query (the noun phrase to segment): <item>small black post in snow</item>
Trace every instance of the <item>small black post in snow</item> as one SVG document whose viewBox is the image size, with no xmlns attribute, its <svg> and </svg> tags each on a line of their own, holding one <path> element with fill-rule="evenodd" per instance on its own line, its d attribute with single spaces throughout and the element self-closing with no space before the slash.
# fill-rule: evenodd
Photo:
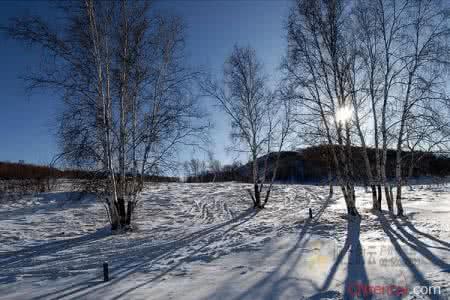
<svg viewBox="0 0 450 300">
<path fill-rule="evenodd" d="M 109 281 L 109 275 L 108 264 L 109 263 L 105 262 L 103 264 L 103 270 L 104 280 L 105 282 Z"/>
<path fill-rule="evenodd" d="M 312 210 L 313 209 L 309 208 L 309 218 L 312 219 L 313 217 Z"/>
</svg>

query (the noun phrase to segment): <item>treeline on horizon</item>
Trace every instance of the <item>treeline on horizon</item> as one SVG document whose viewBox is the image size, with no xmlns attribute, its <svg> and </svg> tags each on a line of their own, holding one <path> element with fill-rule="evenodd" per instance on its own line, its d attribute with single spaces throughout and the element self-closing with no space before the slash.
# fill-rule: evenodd
<svg viewBox="0 0 450 300">
<path fill-rule="evenodd" d="M 91 171 L 77 170 L 73 169 L 63 170 L 54 167 L 30 164 L 5 162 L 0 162 L 0 180 L 41 180 L 50 178 L 55 179 L 84 179 L 101 178 L 106 176 L 99 173 L 95 173 Z M 155 182 L 178 182 L 180 178 L 167 176 L 147 175 L 144 177 L 144 181 Z"/>
<path fill-rule="evenodd" d="M 334 165 L 331 161 L 329 146 L 320 145 L 303 149 L 299 151 L 285 151 L 281 153 L 276 181 L 290 183 L 321 182 L 327 182 L 330 175 L 335 178 L 335 170 Z M 56 179 L 83 179 L 102 178 L 102 174 L 89 171 L 71 169 L 63 170 L 54 167 L 30 164 L 5 162 L 0 162 L 0 180 L 27 180 L 32 179 L 39 180 L 51 178 Z M 429 152 L 422 152 L 418 151 L 413 153 L 404 152 L 404 160 L 402 172 L 409 177 L 418 177 L 425 176 L 442 177 L 450 175 L 450 157 Z M 237 162 L 230 165 L 225 165 L 215 172 L 207 170 L 198 175 L 185 177 L 185 182 L 225 182 L 229 181 L 250 182 L 251 162 L 244 164 Z M 362 153 L 360 147 L 352 147 L 355 169 L 353 170 L 356 181 L 363 183 L 367 180 Z M 150 182 L 179 182 L 181 178 L 168 176 L 146 175 L 143 180 Z M 391 178 L 395 177 L 395 150 L 388 150 L 387 176 Z M 258 158 L 259 164 L 265 164 L 266 157 L 269 166 L 273 166 L 275 159 L 275 154 Z M 374 160 L 376 150 L 368 148 L 369 159 Z M 272 176 L 273 172 L 269 171 L 268 176 Z"/>
<path fill-rule="evenodd" d="M 297 151 L 283 151 L 280 155 L 279 165 L 276 177 L 276 182 L 289 183 L 303 183 L 320 182 L 324 183 L 335 180 L 336 172 L 331 156 L 330 145 L 319 145 L 310 147 Z M 402 171 L 406 180 L 423 176 L 438 177 L 450 176 L 450 157 L 446 155 L 442 155 L 430 152 L 418 151 L 412 152 L 404 151 L 402 155 L 404 158 L 402 165 Z M 223 166 L 219 172 L 213 172 L 208 170 L 196 176 L 186 176 L 186 182 L 213 182 L 230 181 L 251 182 L 251 167 L 252 161 L 244 165 L 238 163 Z M 354 181 L 362 184 L 367 183 L 367 179 L 363 155 L 361 147 L 352 146 L 354 170 L 353 171 Z M 387 155 L 386 174 L 389 179 L 395 178 L 395 150 L 388 150 Z M 273 166 L 276 160 L 276 153 L 272 153 L 267 156 L 258 158 L 258 164 L 262 166 L 266 161 L 266 157 L 269 166 L 268 179 L 272 176 Z M 375 169 L 375 149 L 369 147 L 367 150 L 371 164 Z"/>
<path fill-rule="evenodd" d="M 221 167 L 219 171 L 206 170 L 202 171 L 197 175 L 189 175 L 185 177 L 184 181 L 188 183 L 219 182 L 227 182 L 231 181 L 244 182 L 250 182 L 250 177 L 246 175 L 243 171 L 244 166 L 239 162 L 234 162 L 233 164 L 225 165 Z"/>
</svg>

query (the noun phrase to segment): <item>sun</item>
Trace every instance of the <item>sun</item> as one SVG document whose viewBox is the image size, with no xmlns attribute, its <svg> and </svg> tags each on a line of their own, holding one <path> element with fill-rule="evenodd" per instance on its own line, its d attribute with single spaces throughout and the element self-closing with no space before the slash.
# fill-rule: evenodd
<svg viewBox="0 0 450 300">
<path fill-rule="evenodd" d="M 339 123 L 345 123 L 349 121 L 352 117 L 353 111 L 351 106 L 340 106 L 336 111 L 336 121 Z"/>
</svg>

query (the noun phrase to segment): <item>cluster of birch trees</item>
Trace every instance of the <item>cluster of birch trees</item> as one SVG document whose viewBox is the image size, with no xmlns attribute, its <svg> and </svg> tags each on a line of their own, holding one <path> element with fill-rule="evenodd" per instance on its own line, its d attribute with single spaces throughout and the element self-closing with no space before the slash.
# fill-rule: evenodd
<svg viewBox="0 0 450 300">
<path fill-rule="evenodd" d="M 394 198 L 392 186 L 396 187 L 395 201 L 397 214 L 403 216 L 402 197 L 402 188 L 416 161 L 420 157 L 414 157 L 414 151 L 420 149 L 428 151 L 440 150 L 447 145 L 449 134 L 449 100 L 447 92 L 449 53 L 450 21 L 448 9 L 443 2 L 432 0 L 358 0 L 350 1 L 340 0 L 324 1 L 296 0 L 287 23 L 288 52 L 283 64 L 286 77 L 285 82 L 295 94 L 294 119 L 299 135 L 305 141 L 315 140 L 328 143 L 337 181 L 343 193 L 349 214 L 356 215 L 354 168 L 363 167 L 353 165 L 352 154 L 354 146 L 360 146 L 364 158 L 366 174 L 365 180 L 372 190 L 374 210 L 381 210 L 382 186 L 389 212 L 394 212 Z M 396 149 L 394 181 L 387 179 L 387 149 Z M 368 147 L 375 149 L 375 161 L 369 159 Z M 410 172 L 405 172 L 407 164 Z"/>
<path fill-rule="evenodd" d="M 204 140 L 209 126 L 199 105 L 194 85 L 199 74 L 185 63 L 184 44 L 184 24 L 178 17 L 153 14 L 149 1 L 126 0 L 114 1 L 81 0 L 57 3 L 63 16 L 61 24 L 50 24 L 38 17 L 24 17 L 13 19 L 6 30 L 10 37 L 41 47 L 46 57 L 41 69 L 27 78 L 31 88 L 50 88 L 59 93 L 64 102 L 64 111 L 60 114 L 58 136 L 64 159 L 72 166 L 92 171 L 97 192 L 105 204 L 113 230 L 124 230 L 129 229 L 146 174 L 158 174 L 175 166 L 178 146 L 194 145 Z"/>
<path fill-rule="evenodd" d="M 277 156 L 293 134 L 298 138 L 294 145 L 320 143 L 330 145 L 328 153 L 350 215 L 358 215 L 355 199 L 355 184 L 362 181 L 354 175 L 353 153 L 359 146 L 363 154 L 366 177 L 362 180 L 371 187 L 374 211 L 381 211 L 383 188 L 388 210 L 394 212 L 393 186 L 397 187 L 395 201 L 398 215 L 403 215 L 402 198 L 402 187 L 420 158 L 414 156 L 415 151 L 445 150 L 449 140 L 449 99 L 447 95 L 450 26 L 449 12 L 444 3 L 436 0 L 330 0 L 295 0 L 286 25 L 288 44 L 287 54 L 282 63 L 284 79 L 276 89 L 269 89 L 269 80 L 255 51 L 250 47 L 236 47 L 225 62 L 222 79 L 205 81 L 201 90 L 217 101 L 222 109 L 231 118 L 232 136 L 251 160 L 254 191 L 249 191 L 255 207 L 262 208 L 267 203 L 276 174 L 278 158 L 267 167 L 271 152 Z M 387 178 L 387 149 L 395 149 L 395 179 Z M 375 149 L 375 161 L 369 159 L 368 147 Z M 265 196 L 261 197 L 264 184 L 269 181 Z M 269 170 L 273 173 L 270 181 L 265 178 Z"/>
</svg>

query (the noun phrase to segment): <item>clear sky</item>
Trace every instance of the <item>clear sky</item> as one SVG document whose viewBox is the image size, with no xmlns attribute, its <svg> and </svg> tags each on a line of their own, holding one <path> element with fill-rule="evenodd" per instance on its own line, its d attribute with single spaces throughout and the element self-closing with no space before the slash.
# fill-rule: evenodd
<svg viewBox="0 0 450 300">
<path fill-rule="evenodd" d="M 172 13 L 182 16 L 187 25 L 187 53 L 191 64 L 205 67 L 212 72 L 221 72 L 224 60 L 230 54 L 234 44 L 250 45 L 256 49 L 258 55 L 264 62 L 267 72 L 275 80 L 279 63 L 286 49 L 285 34 L 282 26 L 286 20 L 291 2 L 287 0 L 230 0 L 226 1 L 208 0 L 161 0 L 155 2 L 154 9 L 167 13 Z M 22 43 L 0 36 L 0 161 L 13 161 L 24 160 L 30 163 L 47 164 L 58 151 L 54 133 L 56 113 L 62 107 L 58 97 L 49 92 L 25 92 L 25 83 L 19 77 L 39 65 L 41 54 L 38 49 L 24 47 Z M 55 17 L 55 11 L 47 1 L 10 1 L 1 0 L 0 5 L 0 24 L 5 24 L 10 17 L 26 14 L 38 14 L 48 19 Z M 229 123 L 222 113 L 218 112 L 211 99 L 204 99 L 206 108 L 210 111 L 215 128 L 212 133 L 213 147 L 216 157 L 224 162 L 231 162 L 236 155 L 226 153 L 225 148 L 229 143 Z M 184 155 L 187 159 L 194 155 L 203 158 L 201 154 L 188 153 Z"/>
</svg>

